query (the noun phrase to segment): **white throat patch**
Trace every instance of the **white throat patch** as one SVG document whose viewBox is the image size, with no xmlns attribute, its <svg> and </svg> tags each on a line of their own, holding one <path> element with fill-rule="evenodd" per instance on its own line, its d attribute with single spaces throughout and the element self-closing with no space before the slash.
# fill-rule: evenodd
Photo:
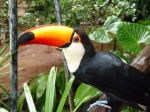
<svg viewBox="0 0 150 112">
<path fill-rule="evenodd" d="M 68 66 L 68 68 L 71 73 L 75 72 L 78 68 L 80 64 L 81 60 L 82 59 L 85 52 L 85 50 L 82 44 L 83 43 L 71 43 L 71 45 L 69 47 L 65 48 L 63 48 L 63 50 Z"/>
</svg>

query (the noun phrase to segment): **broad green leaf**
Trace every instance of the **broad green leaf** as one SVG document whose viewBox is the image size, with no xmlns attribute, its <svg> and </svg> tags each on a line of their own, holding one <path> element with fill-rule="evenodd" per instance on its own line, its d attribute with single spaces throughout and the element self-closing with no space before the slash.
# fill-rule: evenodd
<svg viewBox="0 0 150 112">
<path fill-rule="evenodd" d="M 46 93 L 45 106 L 45 112 L 53 112 L 54 106 L 54 104 L 55 100 L 54 102 L 55 93 L 55 89 L 56 75 L 56 71 L 55 67 L 52 67 L 49 74 L 47 85 Z"/>
<path fill-rule="evenodd" d="M 82 83 L 78 88 L 75 95 L 75 106 L 77 106 L 74 111 L 78 109 L 76 108 L 79 108 L 80 105 L 85 102 L 91 99 L 92 98 L 93 98 L 99 95 L 100 93 L 100 91 L 93 87 L 86 84 Z"/>
<path fill-rule="evenodd" d="M 90 39 L 94 40 L 101 43 L 109 43 L 112 39 L 112 38 L 107 32 L 107 31 L 101 28 L 97 28 L 93 33 L 89 34 Z"/>
<path fill-rule="evenodd" d="M 30 85 L 31 85 L 31 82 L 32 84 L 35 79 L 36 81 L 36 83 L 40 83 L 41 81 L 40 82 L 41 79 L 40 78 L 44 75 L 48 76 L 46 75 L 48 74 L 41 73 L 39 74 L 38 74 L 34 76 L 29 80 L 27 84 Z M 35 83 L 35 82 L 34 81 L 34 83 Z"/>
<path fill-rule="evenodd" d="M 71 87 L 75 78 L 74 75 L 72 75 L 67 84 L 64 92 L 61 99 L 56 112 L 62 112 L 62 110 L 64 106 L 66 99 Z"/>
<path fill-rule="evenodd" d="M 36 112 L 36 110 L 35 106 L 33 102 L 33 99 L 28 86 L 27 83 L 25 83 L 23 84 L 24 90 L 24 91 L 26 98 L 29 110 L 31 111 L 29 112 Z"/>
<path fill-rule="evenodd" d="M 117 30 L 118 30 L 118 26 L 122 23 L 121 19 L 120 19 L 115 16 L 112 16 L 108 17 L 103 26 L 103 29 L 107 31 L 108 32 L 112 32 L 110 33 L 116 34 Z"/>
<path fill-rule="evenodd" d="M 141 45 L 139 44 L 143 43 L 146 44 L 150 42 L 150 30 L 146 27 L 145 26 L 133 23 L 124 22 L 118 26 L 118 29 L 116 37 L 117 41 L 118 41 L 124 50 L 134 54 L 138 54 L 142 49 Z"/>
<path fill-rule="evenodd" d="M 40 73 L 42 74 L 39 74 L 33 77 L 28 83 L 28 85 L 31 85 L 30 90 L 33 95 L 37 95 L 32 93 L 35 93 L 40 83 L 41 84 L 43 80 L 43 78 L 48 77 L 47 75 Z M 32 86 L 31 83 L 36 79 L 37 79 L 33 84 Z"/>
<path fill-rule="evenodd" d="M 5 109 L 0 107 L 0 112 L 9 112 Z"/>
<path fill-rule="evenodd" d="M 144 25 L 150 25 L 150 20 L 139 20 L 138 23 Z"/>
</svg>

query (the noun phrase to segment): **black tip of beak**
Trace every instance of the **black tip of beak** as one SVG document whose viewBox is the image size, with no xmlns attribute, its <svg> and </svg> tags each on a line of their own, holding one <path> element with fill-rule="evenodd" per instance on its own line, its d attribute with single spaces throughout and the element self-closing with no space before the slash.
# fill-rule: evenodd
<svg viewBox="0 0 150 112">
<path fill-rule="evenodd" d="M 18 41 L 18 47 L 23 44 L 25 44 L 25 43 L 30 41 L 34 39 L 34 33 L 30 32 L 25 32 L 27 33 L 23 33 L 23 34 L 19 36 Z"/>
</svg>

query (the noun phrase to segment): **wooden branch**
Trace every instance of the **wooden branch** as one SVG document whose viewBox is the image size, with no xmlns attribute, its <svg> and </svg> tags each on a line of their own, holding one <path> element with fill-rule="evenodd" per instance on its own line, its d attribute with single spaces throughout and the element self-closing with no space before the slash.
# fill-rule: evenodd
<svg viewBox="0 0 150 112">
<path fill-rule="evenodd" d="M 146 74 L 150 71 L 150 42 L 141 52 L 132 62 L 130 65 L 138 69 Z M 95 106 L 91 108 L 89 112 L 107 112 L 106 108 L 101 106 Z M 121 104 L 120 107 L 119 107 L 117 112 L 121 112 L 122 108 L 123 108 L 124 104 Z M 102 100 L 101 96 L 100 99 L 101 100 Z"/>
<path fill-rule="evenodd" d="M 150 71 L 150 42 L 142 51 L 132 62 L 130 65 L 138 69 L 146 74 Z"/>
</svg>

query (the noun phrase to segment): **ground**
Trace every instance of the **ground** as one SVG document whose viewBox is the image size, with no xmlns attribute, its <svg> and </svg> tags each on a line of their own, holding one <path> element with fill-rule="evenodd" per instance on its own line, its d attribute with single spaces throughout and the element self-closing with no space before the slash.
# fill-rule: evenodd
<svg viewBox="0 0 150 112">
<path fill-rule="evenodd" d="M 44 73 L 48 74 L 50 69 L 52 66 L 61 67 L 62 63 L 62 54 L 60 50 L 54 47 L 47 46 L 41 45 L 28 45 L 30 46 L 25 46 L 19 49 L 18 56 L 18 85 L 19 89 L 22 89 L 22 85 L 23 83 L 28 81 L 34 76 L 40 73 Z M 9 68 L 11 67 L 7 67 L 7 68 L 0 71 L 0 73 L 2 73 L 9 72 L 0 78 L 0 84 L 3 84 L 4 87 L 7 87 L 8 91 L 9 89 L 10 80 L 9 71 L 10 71 Z M 4 44 L 2 43 L 1 47 L 0 45 L 0 51 L 3 48 Z M 8 52 L 9 52 L 9 48 L 8 48 L 5 53 Z M 8 61 L 5 63 L 9 63 L 9 59 Z"/>
</svg>

